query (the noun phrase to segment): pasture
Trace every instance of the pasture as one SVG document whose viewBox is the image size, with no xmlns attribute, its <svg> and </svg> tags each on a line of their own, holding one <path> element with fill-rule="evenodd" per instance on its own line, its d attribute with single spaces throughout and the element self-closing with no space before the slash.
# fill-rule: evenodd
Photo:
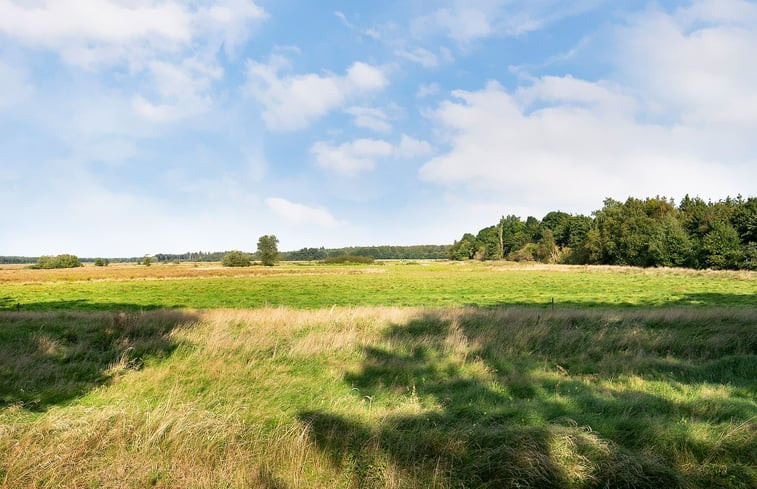
<svg viewBox="0 0 757 489">
<path fill-rule="evenodd" d="M 165 487 L 294 488 L 635 487 L 756 487 L 757 479 L 757 276 L 753 273 L 620 268 L 519 266 L 501 263 L 392 263 L 356 267 L 291 264 L 270 268 L 227 269 L 187 265 L 121 266 L 50 271 L 7 268 L 0 274 L 0 392 L 0 487 Z"/>
<path fill-rule="evenodd" d="M 557 305 L 574 307 L 695 305 L 706 306 L 754 306 L 757 292 L 757 272 L 739 271 L 697 271 L 681 269 L 644 269 L 628 267 L 519 265 L 494 262 L 447 263 L 385 262 L 370 266 L 328 265 L 297 263 L 272 267 L 224 268 L 219 266 L 157 265 L 146 267 L 132 264 L 57 270 L 26 270 L 15 267 L 0 269 L 0 309 L 14 309 L 19 302 L 24 310 L 132 310 L 166 308 L 249 308 L 278 305 L 300 308 L 367 305 L 384 306 L 426 306 L 433 307 L 466 305 L 485 306 L 518 305 L 544 306 L 554 298 Z"/>
</svg>

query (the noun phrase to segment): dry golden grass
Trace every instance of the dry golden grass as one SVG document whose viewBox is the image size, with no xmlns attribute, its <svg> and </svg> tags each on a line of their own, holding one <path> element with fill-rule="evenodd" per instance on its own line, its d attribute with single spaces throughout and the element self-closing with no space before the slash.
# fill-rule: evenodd
<svg viewBox="0 0 757 489">
<path fill-rule="evenodd" d="M 357 268 L 313 266 L 307 267 L 288 264 L 275 267 L 254 266 L 250 267 L 223 267 L 216 263 L 186 264 L 172 264 L 145 266 L 134 264 L 112 264 L 106 267 L 97 267 L 90 265 L 78 268 L 58 269 L 28 269 L 15 265 L 0 266 L 0 283 L 36 283 L 59 282 L 104 281 L 116 281 L 207 278 L 214 277 L 261 277 L 283 275 L 359 274 L 366 273 L 382 273 L 381 268 Z"/>
<path fill-rule="evenodd" d="M 655 310 L 541 311 L 519 308 L 458 308 L 336 307 L 308 311 L 274 307 L 251 310 L 155 311 L 134 314 L 29 312 L 0 314 L 0 326 L 26 338 L 0 360 L 0 372 L 27 356 L 26 370 L 43 367 L 43 361 L 77 362 L 85 346 L 101 348 L 103 379 L 75 397 L 48 403 L 41 411 L 24 402 L 0 404 L 0 487 L 11 488 L 282 488 L 625 487 L 709 487 L 718 480 L 721 487 L 746 487 L 757 475 L 749 463 L 757 445 L 757 403 L 754 380 L 739 370 L 754 365 L 757 310 L 680 308 Z M 71 380 L 62 375 L 40 378 L 52 389 Z M 152 344 L 159 344 L 167 356 L 150 356 Z M 135 348 L 145 352 L 138 368 L 131 353 Z M 84 328 L 93 335 L 94 343 L 85 343 Z M 13 395 L 16 383 L 2 391 Z M 19 371 L 14 376 L 38 377 Z M 110 334 L 104 343 L 98 333 Z"/>
</svg>

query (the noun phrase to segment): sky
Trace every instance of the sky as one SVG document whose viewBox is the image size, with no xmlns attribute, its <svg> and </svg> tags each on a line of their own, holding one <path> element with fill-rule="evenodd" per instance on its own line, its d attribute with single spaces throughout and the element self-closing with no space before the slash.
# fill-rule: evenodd
<svg viewBox="0 0 757 489">
<path fill-rule="evenodd" d="M 740 0 L 646 1 L 557 0 L 386 0 L 379 2 L 347 0 L 0 0 L 0 255 L 77 254 L 81 256 L 137 256 L 161 252 L 254 250 L 259 235 L 276 234 L 282 251 L 321 246 L 445 244 L 498 221 L 500 215 L 542 216 L 552 210 L 589 214 L 607 198 L 698 195 L 705 199 L 757 195 L 757 2 Z"/>
</svg>

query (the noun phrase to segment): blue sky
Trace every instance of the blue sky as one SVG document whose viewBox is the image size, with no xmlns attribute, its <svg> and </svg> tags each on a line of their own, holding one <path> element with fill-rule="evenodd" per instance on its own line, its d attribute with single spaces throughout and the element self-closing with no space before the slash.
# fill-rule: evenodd
<svg viewBox="0 0 757 489">
<path fill-rule="evenodd" d="M 70 252 L 85 256 L 125 256 L 193 250 L 254 249 L 259 235 L 276 233 L 284 250 L 313 246 L 449 243 L 510 213 L 540 217 L 551 210 L 589 213 L 605 199 L 662 195 L 678 199 L 686 193 L 714 199 L 736 194 L 755 195 L 757 180 L 757 2 L 735 0 L 660 2 L 513 0 L 425 1 L 163 0 L 0 0 L 0 205 L 5 210 L 0 231 L 0 254 L 38 255 Z"/>
</svg>

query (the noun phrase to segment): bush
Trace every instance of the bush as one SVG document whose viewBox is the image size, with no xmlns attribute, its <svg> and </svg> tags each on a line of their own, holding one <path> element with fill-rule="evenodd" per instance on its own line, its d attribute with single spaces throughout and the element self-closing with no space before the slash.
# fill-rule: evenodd
<svg viewBox="0 0 757 489">
<path fill-rule="evenodd" d="M 110 262 L 109 261 L 108 259 L 98 258 L 96 258 L 93 265 L 101 267 L 104 266 L 108 266 Z"/>
<path fill-rule="evenodd" d="M 41 256 L 33 268 L 40 269 L 72 268 L 81 267 L 83 266 L 77 256 L 69 254 L 62 254 L 55 256 Z"/>
<path fill-rule="evenodd" d="M 323 260 L 323 263 L 328 264 L 345 264 L 349 263 L 354 264 L 370 264 L 374 263 L 374 258 L 367 256 L 345 255 L 341 255 L 339 256 L 328 257 Z"/>
<path fill-rule="evenodd" d="M 528 243 L 521 248 L 508 254 L 507 259 L 511 261 L 522 262 L 528 262 L 535 261 L 535 256 L 537 252 L 537 245 L 534 243 Z"/>
<path fill-rule="evenodd" d="M 241 251 L 233 250 L 226 253 L 222 258 L 222 265 L 226 267 L 247 267 L 251 265 L 251 260 L 250 255 Z"/>
</svg>

